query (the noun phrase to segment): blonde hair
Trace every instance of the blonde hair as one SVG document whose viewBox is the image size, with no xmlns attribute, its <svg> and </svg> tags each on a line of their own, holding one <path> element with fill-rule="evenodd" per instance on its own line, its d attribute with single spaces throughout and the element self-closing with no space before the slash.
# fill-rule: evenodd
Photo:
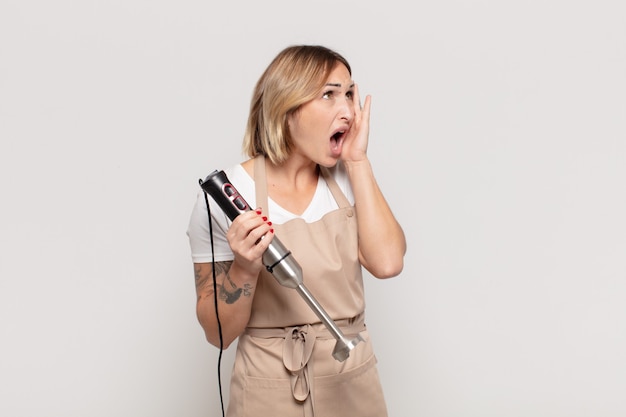
<svg viewBox="0 0 626 417">
<path fill-rule="evenodd" d="M 351 75 L 351 69 L 346 59 L 336 52 L 322 46 L 308 45 L 299 45 L 286 48 L 275 57 L 259 79 L 253 93 L 247 125 L 243 143 L 243 152 L 252 158 L 262 153 L 275 164 L 280 164 L 288 158 L 292 148 L 292 143 L 288 125 L 288 116 L 294 113 L 305 103 L 311 100 L 319 93 L 332 70 L 340 63 L 346 66 Z"/>
</svg>

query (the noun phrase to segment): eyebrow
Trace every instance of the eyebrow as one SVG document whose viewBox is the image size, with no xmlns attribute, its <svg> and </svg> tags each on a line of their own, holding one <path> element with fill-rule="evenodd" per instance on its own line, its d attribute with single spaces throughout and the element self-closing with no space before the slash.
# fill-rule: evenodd
<svg viewBox="0 0 626 417">
<path fill-rule="evenodd" d="M 343 85 L 340 83 L 327 83 L 326 86 L 336 87 L 340 87 Z M 353 82 L 349 87 L 349 88 L 353 88 L 355 84 Z"/>
</svg>

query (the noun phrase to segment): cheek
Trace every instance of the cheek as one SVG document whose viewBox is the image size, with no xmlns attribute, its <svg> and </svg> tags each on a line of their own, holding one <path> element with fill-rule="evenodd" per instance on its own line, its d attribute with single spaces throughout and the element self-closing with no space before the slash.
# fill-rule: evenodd
<svg viewBox="0 0 626 417">
<path fill-rule="evenodd" d="M 302 131 L 302 127 L 306 125 L 306 119 L 300 111 L 288 117 L 288 121 L 287 125 L 291 134 L 296 134 Z"/>
<path fill-rule="evenodd" d="M 288 122 L 289 131 L 293 140 L 302 144 L 313 142 L 320 138 L 320 121 L 324 119 L 325 114 L 321 114 L 319 110 L 311 107 L 304 107 L 299 110 L 297 114 L 293 114 L 289 117 Z"/>
<path fill-rule="evenodd" d="M 288 125 L 289 127 L 289 131 L 293 140 L 300 140 L 306 138 L 311 130 L 310 125 L 305 118 L 301 117 L 291 119 Z"/>
</svg>

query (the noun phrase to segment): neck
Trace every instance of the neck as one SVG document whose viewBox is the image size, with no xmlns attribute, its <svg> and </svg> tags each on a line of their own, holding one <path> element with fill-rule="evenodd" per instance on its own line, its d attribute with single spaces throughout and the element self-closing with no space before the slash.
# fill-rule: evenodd
<svg viewBox="0 0 626 417">
<path fill-rule="evenodd" d="M 317 164 L 310 160 L 304 161 L 300 161 L 296 158 L 289 158 L 288 160 L 278 165 L 274 165 L 266 158 L 266 173 L 268 180 L 268 184 L 281 184 L 285 186 L 298 188 L 317 183 L 319 172 L 319 168 Z"/>
</svg>

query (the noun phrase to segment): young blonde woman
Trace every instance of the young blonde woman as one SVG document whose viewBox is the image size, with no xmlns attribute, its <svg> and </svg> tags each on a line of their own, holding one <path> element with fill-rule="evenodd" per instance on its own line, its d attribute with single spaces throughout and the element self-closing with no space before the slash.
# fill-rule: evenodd
<svg viewBox="0 0 626 417">
<path fill-rule="evenodd" d="M 194 265 L 197 293 L 197 315 L 210 343 L 225 348 L 238 339 L 227 414 L 232 417 L 293 416 L 335 417 L 344 415 L 382 417 L 388 415 L 376 367 L 376 359 L 366 327 L 362 267 L 378 278 L 394 277 L 402 271 L 406 244 L 404 234 L 378 186 L 367 154 L 371 97 L 367 96 L 361 108 L 358 88 L 352 79 L 350 64 L 336 52 L 322 46 L 300 45 L 286 48 L 277 55 L 260 78 L 254 91 L 243 147 L 250 159 L 224 170 L 230 181 L 248 202 L 258 208 L 240 215 L 231 223 L 214 202 L 210 200 L 214 251 L 212 255 L 206 203 L 201 191 L 192 214 L 188 231 Z M 358 343 L 344 362 L 338 361 L 331 355 L 336 341 L 313 311 L 295 291 L 281 286 L 262 265 L 261 258 L 275 233 L 302 267 L 305 285 L 346 336 L 361 335 L 366 342 Z M 212 260 L 214 259 L 220 327 L 216 318 Z"/>
</svg>

